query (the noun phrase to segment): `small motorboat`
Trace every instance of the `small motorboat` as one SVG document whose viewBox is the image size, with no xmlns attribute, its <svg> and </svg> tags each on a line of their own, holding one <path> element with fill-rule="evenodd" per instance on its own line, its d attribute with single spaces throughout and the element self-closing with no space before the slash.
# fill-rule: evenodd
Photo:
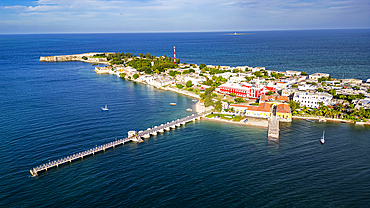
<svg viewBox="0 0 370 208">
<path fill-rule="evenodd" d="M 199 100 L 194 99 L 191 101 L 196 102 Z"/>
<path fill-rule="evenodd" d="M 108 111 L 109 109 L 108 110 L 107 105 L 105 105 L 104 109 L 102 106 L 101 109 L 103 111 Z"/>
<path fill-rule="evenodd" d="M 315 121 L 307 119 L 306 120 L 306 121 L 314 123 Z"/>
<path fill-rule="evenodd" d="M 325 129 L 323 132 L 323 136 L 321 137 L 320 142 L 323 146 L 325 142 L 324 136 L 325 131 Z"/>
<path fill-rule="evenodd" d="M 192 109 L 191 108 L 187 108 L 186 111 L 192 111 Z"/>
<path fill-rule="evenodd" d="M 176 103 L 170 103 L 170 105 L 176 105 Z"/>
</svg>

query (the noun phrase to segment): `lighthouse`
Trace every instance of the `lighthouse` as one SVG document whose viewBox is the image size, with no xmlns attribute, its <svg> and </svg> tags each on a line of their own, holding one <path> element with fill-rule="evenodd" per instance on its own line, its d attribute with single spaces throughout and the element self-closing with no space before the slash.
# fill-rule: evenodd
<svg viewBox="0 0 370 208">
<path fill-rule="evenodd" d="M 175 50 L 175 46 L 173 47 L 174 51 L 174 64 L 176 64 L 176 57 Z"/>
</svg>

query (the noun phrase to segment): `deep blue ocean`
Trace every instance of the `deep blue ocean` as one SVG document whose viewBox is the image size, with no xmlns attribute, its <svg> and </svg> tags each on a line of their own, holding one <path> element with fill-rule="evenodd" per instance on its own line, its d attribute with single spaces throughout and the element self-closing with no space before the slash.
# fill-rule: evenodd
<svg viewBox="0 0 370 208">
<path fill-rule="evenodd" d="M 130 143 L 42 173 L 37 177 L 31 177 L 29 169 L 38 165 L 127 136 L 128 130 L 141 130 L 192 114 L 184 110 L 193 106 L 192 98 L 124 80 L 112 75 L 97 75 L 92 64 L 77 62 L 39 63 L 39 56 L 62 55 L 89 52 L 126 52 L 173 56 L 173 45 L 181 62 L 236 66 L 261 66 L 278 70 L 297 70 L 309 73 L 320 72 L 329 73 L 336 78 L 357 78 L 365 80 L 370 78 L 370 30 L 315 30 L 309 31 L 288 31 L 256 32 L 246 35 L 230 35 L 226 33 L 167 33 L 145 34 L 66 34 L 0 35 L 0 196 L 0 207 L 367 207 L 370 203 L 370 127 L 339 123 L 313 123 L 300 120 L 280 124 L 280 141 L 276 143 L 267 142 L 267 128 L 243 126 L 201 120 L 153 137 L 140 144 Z M 326 140 L 325 146 L 318 143 L 324 129 Z M 110 111 L 102 112 L 99 108 L 107 104 Z M 176 102 L 178 106 L 170 106 L 169 102 Z"/>
</svg>

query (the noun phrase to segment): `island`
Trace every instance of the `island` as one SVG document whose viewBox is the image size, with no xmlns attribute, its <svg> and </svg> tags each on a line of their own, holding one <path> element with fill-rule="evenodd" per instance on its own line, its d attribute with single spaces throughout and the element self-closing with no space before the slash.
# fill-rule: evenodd
<svg viewBox="0 0 370 208">
<path fill-rule="evenodd" d="M 303 71 L 277 71 L 263 67 L 206 65 L 205 63 L 196 64 L 180 63 L 181 60 L 164 55 L 159 57 L 149 54 L 117 53 L 98 52 L 69 55 L 39 57 L 42 62 L 81 61 L 97 65 L 94 71 L 98 74 L 110 74 L 118 76 L 123 79 L 140 83 L 151 85 L 159 89 L 171 91 L 192 97 L 198 100 L 195 106 L 195 112 L 213 111 L 203 118 L 208 120 L 267 127 L 268 123 L 267 119 L 271 116 L 272 106 L 276 106 L 276 116 L 280 122 L 290 122 L 294 119 L 305 119 L 309 121 L 315 120 L 321 122 L 329 121 L 354 123 L 360 125 L 370 125 L 370 79 L 366 81 L 355 79 L 336 79 L 325 73 L 308 74 Z"/>
</svg>

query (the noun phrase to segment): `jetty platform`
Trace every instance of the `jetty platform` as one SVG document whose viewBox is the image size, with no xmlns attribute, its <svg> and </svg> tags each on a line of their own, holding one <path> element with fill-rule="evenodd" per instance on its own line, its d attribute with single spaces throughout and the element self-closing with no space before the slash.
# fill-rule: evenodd
<svg viewBox="0 0 370 208">
<path fill-rule="evenodd" d="M 273 105 L 272 109 L 271 107 L 271 113 L 269 118 L 268 119 L 268 138 L 269 140 L 278 141 L 279 139 L 279 121 L 276 114 L 277 110 L 277 106 L 276 105 Z"/>
<path fill-rule="evenodd" d="M 186 123 L 191 122 L 196 120 L 200 120 L 201 117 L 206 115 L 210 113 L 210 112 L 206 113 L 198 114 L 193 114 L 184 118 L 175 120 L 171 122 L 168 122 L 159 126 L 155 126 L 154 128 L 149 128 L 146 130 L 137 132 L 135 131 L 128 131 L 128 137 L 124 138 L 114 141 L 80 152 L 75 153 L 71 155 L 46 163 L 40 165 L 31 169 L 30 172 L 32 176 L 36 176 L 42 172 L 52 168 L 57 167 L 63 164 L 69 163 L 83 158 L 108 149 L 113 148 L 116 146 L 122 145 L 127 142 L 139 142 L 137 143 L 143 142 L 142 138 L 148 138 L 152 135 L 157 135 L 158 132 L 162 132 L 171 130 L 186 124 Z"/>
</svg>

